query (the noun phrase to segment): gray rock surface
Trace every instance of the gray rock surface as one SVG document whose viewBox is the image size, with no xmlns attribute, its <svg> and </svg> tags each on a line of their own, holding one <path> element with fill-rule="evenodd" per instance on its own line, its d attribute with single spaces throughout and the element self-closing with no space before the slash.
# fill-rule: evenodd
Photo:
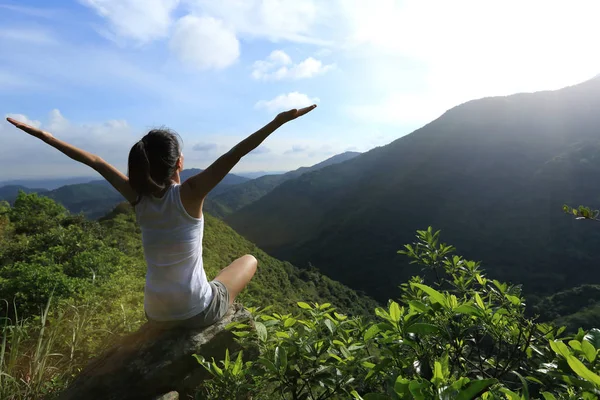
<svg viewBox="0 0 600 400">
<path fill-rule="evenodd" d="M 61 395 L 59 400 L 86 400 L 101 399 L 105 400 L 152 399 L 158 398 L 183 399 L 204 380 L 210 376 L 192 355 L 197 354 L 208 358 L 223 359 L 227 348 L 232 355 L 241 349 L 232 333 L 224 328 L 233 321 L 245 321 L 252 325 L 251 315 L 240 305 L 234 304 L 223 319 L 210 327 L 194 330 L 181 328 L 161 329 L 151 324 L 145 324 L 136 332 L 123 338 L 118 344 L 90 362 Z M 258 358 L 258 347 L 243 348 L 245 360 Z"/>
</svg>

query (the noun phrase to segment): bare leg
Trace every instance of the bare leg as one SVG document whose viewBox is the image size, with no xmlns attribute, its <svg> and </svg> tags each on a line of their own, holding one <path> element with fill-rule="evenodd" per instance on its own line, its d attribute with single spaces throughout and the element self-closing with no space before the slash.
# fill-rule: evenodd
<svg viewBox="0 0 600 400">
<path fill-rule="evenodd" d="M 233 304 L 234 300 L 247 285 L 255 274 L 258 262 L 254 256 L 250 255 L 245 255 L 233 261 L 229 266 L 220 271 L 220 273 L 214 278 L 224 284 L 228 290 L 229 294 L 229 301 L 230 305 Z"/>
</svg>

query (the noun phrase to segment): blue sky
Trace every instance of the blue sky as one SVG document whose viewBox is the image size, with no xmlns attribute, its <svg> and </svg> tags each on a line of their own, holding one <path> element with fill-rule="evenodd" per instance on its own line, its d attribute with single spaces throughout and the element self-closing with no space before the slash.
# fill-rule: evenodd
<svg viewBox="0 0 600 400">
<path fill-rule="evenodd" d="M 313 164 L 345 150 L 365 151 L 392 141 L 441 115 L 445 110 L 470 99 L 528 91 L 554 89 L 584 81 L 600 72 L 600 52 L 596 51 L 600 28 L 596 20 L 600 7 L 596 1 L 556 1 L 406 0 L 57 0 L 0 0 L 0 113 L 28 121 L 54 133 L 58 137 L 98 154 L 124 171 L 129 148 L 150 127 L 168 125 L 183 136 L 186 167 L 204 167 L 244 137 L 264 125 L 282 110 L 316 103 L 320 106 L 305 118 L 293 122 L 271 136 L 260 149 L 242 160 L 236 171 L 285 170 Z M 88 171 L 47 146 L 0 122 L 0 180 L 11 178 L 90 175 Z"/>
</svg>

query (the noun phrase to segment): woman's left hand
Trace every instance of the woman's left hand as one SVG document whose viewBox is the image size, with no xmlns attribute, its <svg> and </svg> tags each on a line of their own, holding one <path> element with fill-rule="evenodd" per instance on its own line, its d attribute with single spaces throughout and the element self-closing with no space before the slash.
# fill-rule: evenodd
<svg viewBox="0 0 600 400">
<path fill-rule="evenodd" d="M 7 118 L 7 121 L 16 127 L 33 136 L 44 141 L 49 139 L 54 136 L 50 133 L 18 121 L 12 118 Z"/>
</svg>

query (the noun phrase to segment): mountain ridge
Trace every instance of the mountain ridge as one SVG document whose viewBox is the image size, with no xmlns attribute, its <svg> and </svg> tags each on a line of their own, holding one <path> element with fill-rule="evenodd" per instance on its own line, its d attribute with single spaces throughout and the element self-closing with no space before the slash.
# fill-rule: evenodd
<svg viewBox="0 0 600 400">
<path fill-rule="evenodd" d="M 580 204 L 598 199 L 592 180 L 577 180 L 579 171 L 589 171 L 589 167 L 570 162 L 574 170 L 564 170 L 562 176 L 549 170 L 552 160 L 566 152 L 577 158 L 579 153 L 569 148 L 576 142 L 593 153 L 600 147 L 596 139 L 600 124 L 600 79 L 556 90 L 471 100 L 448 110 L 438 118 L 411 133 L 344 163 L 306 174 L 284 183 L 259 200 L 225 218 L 233 228 L 271 254 L 301 266 L 312 264 L 328 275 L 381 300 L 393 296 L 397 285 L 418 272 L 395 254 L 404 243 L 410 243 L 415 230 L 431 226 L 442 230 L 446 239 L 469 257 L 487 260 L 489 273 L 506 280 L 525 280 L 531 292 L 545 292 L 579 284 L 583 279 L 560 269 L 560 263 L 576 264 L 580 270 L 588 270 L 599 259 L 582 254 L 582 243 L 600 243 L 600 235 L 564 216 L 561 209 L 565 201 Z M 552 266 L 542 273 L 538 270 L 545 265 Z M 592 274 L 593 279 L 600 279 L 600 274 Z"/>
</svg>

